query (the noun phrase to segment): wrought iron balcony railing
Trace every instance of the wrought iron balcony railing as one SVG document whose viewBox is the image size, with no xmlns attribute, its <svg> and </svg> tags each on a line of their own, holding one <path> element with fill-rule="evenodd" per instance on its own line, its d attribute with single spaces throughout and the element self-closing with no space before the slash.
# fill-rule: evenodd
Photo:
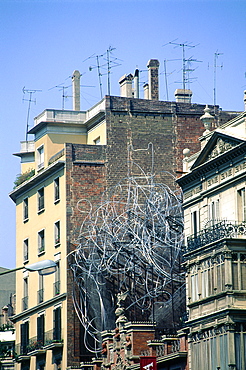
<svg viewBox="0 0 246 370">
<path fill-rule="evenodd" d="M 62 334 L 61 330 L 59 328 L 59 335 L 57 335 L 57 331 L 56 329 L 52 329 L 52 330 L 45 332 L 43 336 L 43 339 L 39 339 L 37 336 L 29 339 L 24 342 L 26 343 L 20 343 L 16 345 L 16 352 L 18 356 L 29 355 L 31 352 L 39 350 L 45 350 L 45 347 L 54 344 L 54 345 L 61 344 L 63 343 Z"/>
<path fill-rule="evenodd" d="M 199 232 L 195 234 L 188 237 L 187 240 L 187 251 L 191 251 L 223 238 L 237 238 L 241 236 L 246 236 L 246 222 L 244 221 L 239 222 L 223 220 L 215 223 L 212 226 L 210 221 L 210 226 L 203 229 Z"/>
</svg>

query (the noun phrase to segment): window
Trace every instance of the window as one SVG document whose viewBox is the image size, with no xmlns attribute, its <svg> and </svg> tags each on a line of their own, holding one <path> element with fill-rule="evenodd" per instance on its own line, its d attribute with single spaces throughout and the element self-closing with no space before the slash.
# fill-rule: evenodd
<svg viewBox="0 0 246 370">
<path fill-rule="evenodd" d="M 26 354 L 27 352 L 28 347 L 29 343 L 29 323 L 27 320 L 25 323 L 21 324 L 20 329 L 21 327 L 21 354 Z"/>
<path fill-rule="evenodd" d="M 42 188 L 38 190 L 38 212 L 40 212 L 44 210 L 44 188 Z"/>
<path fill-rule="evenodd" d="M 194 211 L 192 212 L 191 213 L 191 234 L 196 235 L 199 230 L 199 216 L 198 211 Z"/>
<path fill-rule="evenodd" d="M 54 225 L 54 238 L 55 246 L 59 246 L 60 244 L 60 221 L 57 221 Z"/>
<path fill-rule="evenodd" d="M 214 224 L 220 220 L 220 214 L 219 199 L 212 201 L 209 204 L 208 213 L 209 213 L 208 215 L 210 223 L 210 226 L 214 225 Z"/>
<path fill-rule="evenodd" d="M 37 338 L 38 346 L 40 346 L 40 347 L 44 345 L 44 341 L 45 327 L 45 318 L 44 314 L 41 314 L 41 315 L 37 317 Z"/>
<path fill-rule="evenodd" d="M 44 298 L 44 288 L 43 279 L 43 275 L 39 275 L 39 287 L 37 300 L 38 304 L 43 302 Z"/>
<path fill-rule="evenodd" d="M 37 149 L 37 166 L 38 170 L 42 169 L 44 166 L 44 147 L 43 145 L 38 148 Z"/>
<path fill-rule="evenodd" d="M 25 198 L 23 201 L 23 221 L 27 221 L 28 219 L 28 198 Z"/>
<path fill-rule="evenodd" d="M 200 229 L 199 224 L 200 220 L 199 219 L 199 209 L 197 209 L 191 212 L 191 234 L 196 236 Z"/>
<path fill-rule="evenodd" d="M 57 263 L 57 268 L 55 274 L 54 292 L 54 296 L 59 295 L 60 293 L 60 265 L 58 260 Z"/>
<path fill-rule="evenodd" d="M 23 301 L 22 299 L 23 307 L 23 311 L 27 309 L 28 309 L 28 279 L 27 277 L 23 279 Z"/>
<path fill-rule="evenodd" d="M 54 323 L 53 326 L 53 340 L 56 341 L 60 341 L 61 339 L 61 308 L 59 305 L 53 312 Z"/>
<path fill-rule="evenodd" d="M 246 221 L 246 201 L 245 192 L 245 188 L 241 188 L 243 189 L 238 190 L 237 195 L 238 213 L 238 221 Z"/>
<path fill-rule="evenodd" d="M 29 244 L 29 240 L 27 239 L 25 239 L 23 243 L 23 258 L 24 262 L 27 262 L 28 260 L 28 256 L 29 258 L 28 254 L 29 250 L 28 251 Z"/>
<path fill-rule="evenodd" d="M 100 137 L 97 137 L 94 141 L 95 146 L 96 145 L 99 145 L 100 143 Z"/>
<path fill-rule="evenodd" d="M 38 252 L 39 254 L 45 251 L 45 233 L 44 229 L 38 232 Z"/>
<path fill-rule="evenodd" d="M 59 201 L 60 199 L 60 190 L 59 181 L 59 177 L 55 179 L 54 182 L 54 201 L 55 203 Z"/>
</svg>

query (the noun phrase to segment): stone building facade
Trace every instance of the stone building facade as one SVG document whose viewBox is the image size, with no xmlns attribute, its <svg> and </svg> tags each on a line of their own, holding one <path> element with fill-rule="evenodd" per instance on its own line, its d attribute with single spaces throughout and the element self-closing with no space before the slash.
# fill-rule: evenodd
<svg viewBox="0 0 246 370">
<path fill-rule="evenodd" d="M 246 113 L 244 112 L 211 133 L 208 127 L 201 139 L 201 150 L 195 155 L 185 158 L 184 169 L 187 173 L 177 181 L 184 191 L 184 210 L 186 241 L 185 266 L 187 277 L 187 297 L 188 319 L 186 323 L 186 330 L 188 337 L 188 361 L 190 370 L 231 369 L 244 370 L 246 365 L 246 306 L 245 281 L 246 261 L 245 257 L 246 237 L 246 203 L 245 199 L 246 173 L 245 157 L 246 147 Z M 209 112 L 202 117 L 207 123 Z"/>
</svg>

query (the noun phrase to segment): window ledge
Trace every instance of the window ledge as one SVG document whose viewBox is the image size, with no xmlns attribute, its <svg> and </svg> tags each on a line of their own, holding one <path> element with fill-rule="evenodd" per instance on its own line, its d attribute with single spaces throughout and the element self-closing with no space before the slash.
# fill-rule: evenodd
<svg viewBox="0 0 246 370">
<path fill-rule="evenodd" d="M 43 208 L 37 211 L 39 212 L 36 213 L 40 214 L 44 212 L 45 210 L 45 208 Z"/>
</svg>

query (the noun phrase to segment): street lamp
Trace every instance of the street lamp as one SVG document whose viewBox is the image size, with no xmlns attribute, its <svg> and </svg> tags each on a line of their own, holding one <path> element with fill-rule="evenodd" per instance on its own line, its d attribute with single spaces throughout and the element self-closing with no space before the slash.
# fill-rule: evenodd
<svg viewBox="0 0 246 370">
<path fill-rule="evenodd" d="M 50 260 L 44 260 L 36 263 L 24 266 L 19 267 L 2 272 L 0 272 L 0 276 L 6 274 L 22 269 L 26 269 L 26 270 L 31 272 L 36 271 L 38 271 L 39 275 L 49 275 L 55 272 L 57 267 L 57 265 L 54 261 Z"/>
</svg>

